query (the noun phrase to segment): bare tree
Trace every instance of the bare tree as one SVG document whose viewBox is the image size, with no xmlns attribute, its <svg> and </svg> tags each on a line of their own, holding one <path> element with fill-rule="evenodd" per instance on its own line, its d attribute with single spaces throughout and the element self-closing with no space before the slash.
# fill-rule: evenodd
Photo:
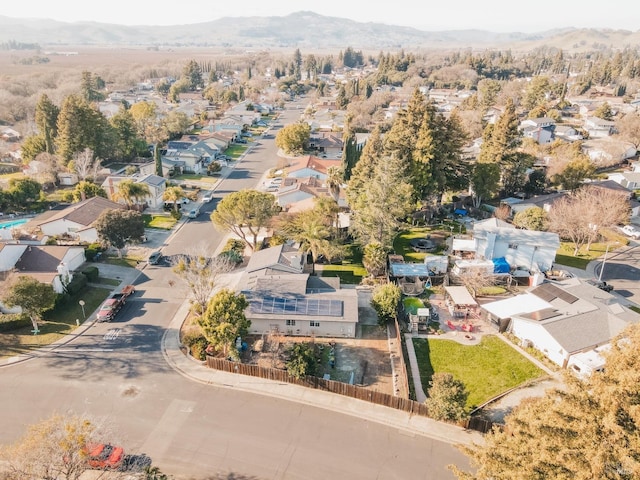
<svg viewBox="0 0 640 480">
<path fill-rule="evenodd" d="M 94 157 L 93 150 L 86 148 L 74 156 L 73 165 L 75 171 L 78 175 L 80 181 L 84 181 L 88 179 L 95 179 L 100 163 L 98 159 Z"/>
<path fill-rule="evenodd" d="M 214 289 L 220 286 L 221 275 L 229 272 L 233 269 L 234 265 L 229 256 L 214 256 L 213 254 L 203 242 L 194 247 L 186 254 L 179 257 L 173 264 L 173 270 L 181 279 L 185 281 L 191 291 L 192 301 L 195 305 L 198 313 L 204 312 L 207 306 L 208 301 Z"/>
<path fill-rule="evenodd" d="M 557 233 L 563 239 L 571 241 L 574 247 L 574 256 L 578 255 L 581 248 L 586 245 L 589 250 L 591 243 L 598 239 L 602 230 L 625 222 L 629 215 L 629 203 L 625 196 L 618 192 L 600 187 L 589 186 L 578 189 L 573 195 L 565 197 L 554 203 L 548 215 L 549 223 L 549 230 Z"/>
<path fill-rule="evenodd" d="M 640 148 L 640 112 L 635 111 L 626 114 L 616 122 L 616 129 L 618 132 L 619 137 L 633 144 L 636 149 Z"/>
<path fill-rule="evenodd" d="M 478 270 L 468 270 L 454 276 L 452 274 L 452 279 L 457 283 L 463 284 L 470 292 L 474 298 L 484 289 L 496 285 L 497 277 L 490 273 Z"/>
<path fill-rule="evenodd" d="M 12 445 L 0 446 L 0 459 L 6 462 L 7 470 L 5 478 L 9 480 L 18 480 L 35 478 L 42 479 L 76 480 L 80 478 L 84 472 L 91 469 L 87 459 L 87 445 L 106 442 L 106 438 L 113 442 L 113 436 L 108 433 L 109 428 L 106 423 L 89 417 L 76 415 L 62 415 L 56 414 L 51 417 L 28 427 L 28 431 L 22 438 Z M 122 474 L 116 477 L 108 478 L 122 478 Z M 106 478 L 102 475 L 95 478 Z"/>
</svg>

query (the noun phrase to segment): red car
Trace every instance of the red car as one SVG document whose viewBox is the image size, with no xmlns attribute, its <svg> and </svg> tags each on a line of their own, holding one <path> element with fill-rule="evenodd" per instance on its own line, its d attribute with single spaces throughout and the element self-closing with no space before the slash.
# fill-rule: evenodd
<svg viewBox="0 0 640 480">
<path fill-rule="evenodd" d="M 98 469 L 118 469 L 122 464 L 124 457 L 124 449 L 119 446 L 115 446 L 108 444 L 95 444 L 87 446 L 86 452 L 87 454 L 87 461 L 90 467 Z"/>
</svg>

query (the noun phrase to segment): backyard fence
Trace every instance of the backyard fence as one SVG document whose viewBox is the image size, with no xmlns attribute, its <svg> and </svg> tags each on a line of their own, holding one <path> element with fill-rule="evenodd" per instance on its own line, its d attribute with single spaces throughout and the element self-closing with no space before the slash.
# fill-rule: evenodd
<svg viewBox="0 0 640 480">
<path fill-rule="evenodd" d="M 312 388 L 361 400 L 414 414 L 428 417 L 428 412 L 425 405 L 416 401 L 353 385 L 336 381 L 323 379 L 318 377 L 306 376 L 299 379 L 282 370 L 240 363 L 207 356 L 206 365 L 210 368 L 222 371 L 261 378 L 275 381 L 294 384 L 309 388 Z"/>
<path fill-rule="evenodd" d="M 407 397 L 410 391 L 409 388 L 408 371 L 407 371 L 405 359 L 403 354 L 402 341 L 402 337 L 400 327 L 397 316 L 394 320 L 395 324 L 396 342 L 400 349 L 400 352 L 396 352 L 397 356 L 398 355 L 401 368 L 400 377 L 403 383 L 403 389 L 400 391 L 406 392 Z"/>
</svg>

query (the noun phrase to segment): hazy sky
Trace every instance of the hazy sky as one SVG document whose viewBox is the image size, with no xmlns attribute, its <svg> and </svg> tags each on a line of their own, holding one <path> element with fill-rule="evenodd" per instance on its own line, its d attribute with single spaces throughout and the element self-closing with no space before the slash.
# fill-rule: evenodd
<svg viewBox="0 0 640 480">
<path fill-rule="evenodd" d="M 603 3 L 599 0 L 568 1 L 564 0 L 539 0 L 532 2 L 513 0 L 456 0 L 452 1 L 378 0 L 363 1 L 353 0 L 244 0 L 235 1 L 215 0 L 110 0 L 103 2 L 88 0 L 21 0 L 10 4 L 0 15 L 22 18 L 48 18 L 63 21 L 93 21 L 129 25 L 176 25 L 211 21 L 222 17 L 281 16 L 304 10 L 327 16 L 346 18 L 362 22 L 375 22 L 416 28 L 429 31 L 468 29 L 478 29 L 496 32 L 537 32 L 561 27 L 622 29 L 636 31 L 640 28 L 640 5 L 632 1 L 613 0 Z"/>
</svg>

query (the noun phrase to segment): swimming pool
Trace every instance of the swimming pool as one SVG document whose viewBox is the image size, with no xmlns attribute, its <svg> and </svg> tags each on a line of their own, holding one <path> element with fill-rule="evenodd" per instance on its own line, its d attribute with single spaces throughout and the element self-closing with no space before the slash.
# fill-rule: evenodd
<svg viewBox="0 0 640 480">
<path fill-rule="evenodd" d="M 13 220 L 4 222 L 0 222 L 0 229 L 12 228 L 18 225 L 22 225 L 28 221 L 28 219 L 20 219 L 16 220 Z"/>
</svg>

